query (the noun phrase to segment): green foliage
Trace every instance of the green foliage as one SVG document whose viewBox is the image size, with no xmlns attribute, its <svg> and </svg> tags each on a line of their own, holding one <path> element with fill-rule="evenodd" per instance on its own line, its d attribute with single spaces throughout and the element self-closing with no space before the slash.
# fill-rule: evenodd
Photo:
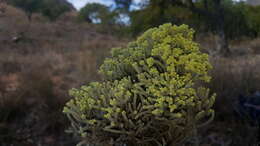
<svg viewBox="0 0 260 146">
<path fill-rule="evenodd" d="M 196 16 L 196 15 L 186 8 L 182 8 L 177 6 L 172 6 L 168 4 L 165 4 L 165 7 L 161 8 L 161 7 L 155 4 L 154 6 L 150 6 L 142 10 L 137 10 L 132 12 L 131 15 L 131 28 L 133 35 L 139 34 L 141 32 L 150 28 L 158 26 L 164 23 L 168 23 L 170 22 L 174 24 L 191 24 L 189 25 L 194 26 L 197 24 L 196 21 L 200 22 Z"/>
<path fill-rule="evenodd" d="M 124 13 L 126 13 L 130 11 L 130 8 L 133 3 L 133 0 L 114 0 L 115 3 L 118 10 Z"/>
<path fill-rule="evenodd" d="M 223 31 L 228 39 L 234 39 L 238 38 L 242 36 L 255 36 L 259 35 L 260 17 L 259 7 L 254 6 L 250 6 L 243 2 L 236 2 L 232 0 L 220 0 L 219 4 L 216 0 L 198 0 L 194 1 L 184 0 L 177 0 L 173 1 L 169 0 L 148 0 L 148 3 L 141 9 L 130 12 L 131 19 L 131 23 L 132 33 L 135 35 L 148 29 L 152 27 L 155 27 L 165 23 L 182 24 L 187 24 L 194 28 L 199 32 L 207 32 L 218 33 L 221 31 Z"/>
<path fill-rule="evenodd" d="M 25 11 L 29 19 L 31 18 L 32 13 L 39 12 L 39 9 L 42 1 L 36 0 L 11 0 L 9 1 L 8 2 L 8 3 L 17 7 L 20 8 Z"/>
<path fill-rule="evenodd" d="M 61 3 L 60 1 L 54 0 L 43 0 L 43 5 L 41 9 L 42 16 L 43 15 L 47 17 L 51 20 L 52 20 L 52 21 L 57 19 L 58 17 L 66 12 L 70 11 L 71 9 L 70 5 L 65 3 Z"/>
<path fill-rule="evenodd" d="M 203 0 L 201 0 L 194 4 L 196 4 L 197 8 L 207 11 L 210 15 L 202 17 L 203 18 L 196 17 L 198 18 L 193 18 L 192 20 L 200 19 L 201 21 L 193 26 L 202 32 L 207 31 L 205 32 L 209 32 L 218 33 L 219 29 L 219 22 L 217 22 L 221 20 L 216 18 L 221 16 L 216 15 L 214 14 L 223 13 L 223 17 L 224 16 L 222 20 L 224 32 L 227 38 L 230 39 L 235 39 L 240 37 L 241 36 L 249 36 L 251 31 L 248 24 L 247 23 L 247 16 L 244 12 L 247 6 L 245 3 L 241 2 L 235 2 L 231 0 L 222 0 L 220 5 L 222 11 L 220 12 L 216 10 L 216 5 L 214 1 L 209 1 L 205 4 Z M 194 25 L 194 21 L 191 21 L 191 25 L 193 23 Z"/>
<path fill-rule="evenodd" d="M 83 86 L 79 89 L 72 89 L 69 94 L 75 98 L 68 102 L 64 110 L 72 124 L 71 132 L 81 135 L 83 142 L 81 143 L 108 145 L 109 141 L 115 143 L 131 145 L 177 145 L 190 136 L 197 127 L 209 122 L 213 118 L 214 114 L 212 107 L 215 100 L 215 94 L 210 97 L 208 89 L 201 86 L 201 82 L 209 82 L 210 78 L 207 73 L 211 66 L 209 63 L 207 54 L 201 53 L 198 44 L 193 42 L 193 37 L 194 31 L 185 25 L 177 26 L 173 26 L 169 23 L 156 28 L 151 29 L 146 32 L 134 42 L 130 43 L 127 48 L 116 48 L 112 50 L 112 57 L 105 60 L 104 64 L 100 67 L 100 72 L 104 77 L 104 82 L 94 82 L 87 86 Z"/>
<path fill-rule="evenodd" d="M 248 24 L 253 33 L 254 36 L 260 36 L 260 6 L 247 6 L 244 11 L 245 14 L 247 18 L 247 21 L 246 21 Z"/>
<path fill-rule="evenodd" d="M 40 13 L 45 16 L 47 16 L 50 20 L 54 20 L 59 16 L 64 13 L 71 10 L 73 8 L 67 3 L 62 3 L 62 1 L 56 0 L 11 0 L 7 2 L 16 7 L 20 8 L 25 11 L 29 19 L 31 19 L 32 14 L 35 13 Z"/>
<path fill-rule="evenodd" d="M 237 3 L 235 4 L 231 3 L 227 3 L 223 6 L 225 6 L 225 19 L 224 17 L 225 23 L 225 31 L 228 38 L 233 39 L 237 38 L 241 36 L 250 36 L 251 34 L 251 30 L 248 24 L 247 23 L 247 17 L 248 17 L 244 12 L 245 7 L 247 7 L 248 6 L 243 3 Z"/>
<path fill-rule="evenodd" d="M 115 22 L 115 13 L 111 12 L 107 6 L 97 3 L 91 3 L 89 4 L 88 4 L 80 10 L 79 15 L 79 19 L 83 21 L 86 21 L 94 23 L 109 24 L 114 24 Z"/>
<path fill-rule="evenodd" d="M 174 10 L 169 0 L 150 0 L 150 3 L 145 6 L 145 8 L 140 10 L 134 11 L 131 14 L 131 21 L 133 34 L 135 35 L 148 29 L 154 27 L 158 26 L 166 22 L 176 23 L 175 19 Z"/>
</svg>

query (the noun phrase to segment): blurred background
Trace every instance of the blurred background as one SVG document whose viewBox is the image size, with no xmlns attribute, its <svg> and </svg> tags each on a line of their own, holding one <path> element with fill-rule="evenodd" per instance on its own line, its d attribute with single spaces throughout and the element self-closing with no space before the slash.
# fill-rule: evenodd
<svg viewBox="0 0 260 146">
<path fill-rule="evenodd" d="M 0 0 L 0 146 L 72 146 L 76 144 L 77 138 L 64 132 L 70 124 L 62 112 L 64 105 L 70 98 L 67 93 L 69 89 L 79 87 L 92 81 L 99 81 L 100 77 L 97 72 L 105 57 L 109 57 L 110 48 L 126 46 L 128 42 L 135 40 L 137 36 L 148 29 L 165 23 L 182 24 L 187 24 L 196 31 L 195 41 L 200 44 L 202 51 L 209 54 L 213 69 L 210 73 L 213 79 L 207 86 L 218 95 L 215 106 L 216 114 L 215 120 L 207 126 L 199 130 L 198 138 L 201 146 L 252 146 L 257 144 L 258 138 L 258 128 L 260 95 L 256 92 L 260 90 L 260 0 L 246 0 L 242 1 L 230 0 L 67 0 Z M 243 106 L 245 102 L 252 106 L 249 110 Z"/>
</svg>

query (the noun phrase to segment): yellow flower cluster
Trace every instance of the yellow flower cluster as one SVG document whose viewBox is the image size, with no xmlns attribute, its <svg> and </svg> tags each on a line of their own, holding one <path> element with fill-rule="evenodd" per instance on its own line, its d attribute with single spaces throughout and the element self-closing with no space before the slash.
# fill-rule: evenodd
<svg viewBox="0 0 260 146">
<path fill-rule="evenodd" d="M 160 143 L 165 136 L 159 136 L 149 134 L 148 138 L 146 132 L 155 130 L 154 134 L 160 133 L 160 127 L 157 122 L 163 122 L 170 127 L 175 127 L 175 129 L 168 129 L 169 133 L 173 134 L 170 141 L 178 136 L 178 132 L 183 131 L 188 131 L 184 136 L 192 130 L 191 125 L 198 125 L 204 118 L 212 116 L 214 112 L 212 109 L 215 99 L 215 95 L 210 96 L 208 89 L 201 87 L 200 82 L 210 82 L 210 78 L 207 71 L 211 69 L 208 59 L 208 55 L 201 52 L 199 46 L 193 40 L 194 31 L 190 29 L 186 25 L 176 26 L 169 24 L 165 24 L 159 27 L 151 29 L 146 32 L 134 42 L 130 43 L 127 48 L 116 48 L 112 50 L 112 57 L 105 60 L 104 64 L 101 66 L 100 71 L 104 78 L 104 82 L 99 83 L 95 82 L 87 86 L 84 86 L 79 89 L 72 89 L 69 94 L 75 98 L 68 103 L 64 110 L 72 122 L 73 128 L 77 131 L 83 128 L 84 137 L 98 136 L 102 133 L 106 132 L 116 134 L 115 139 L 119 138 L 123 135 L 129 138 L 147 140 L 147 139 L 157 137 L 156 141 Z M 90 130 L 89 134 L 85 133 Z"/>
</svg>

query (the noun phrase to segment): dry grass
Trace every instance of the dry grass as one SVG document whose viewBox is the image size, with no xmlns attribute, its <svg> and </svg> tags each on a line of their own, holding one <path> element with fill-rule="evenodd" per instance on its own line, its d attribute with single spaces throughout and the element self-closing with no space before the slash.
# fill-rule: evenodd
<svg viewBox="0 0 260 146">
<path fill-rule="evenodd" d="M 260 90 L 259 82 L 260 84 L 260 55 L 250 55 L 248 56 L 242 56 L 231 58 L 220 58 L 216 57 L 211 59 L 212 65 L 213 63 L 214 68 L 211 73 L 213 78 L 211 84 L 210 82 L 210 87 L 214 92 L 218 93 L 218 98 L 216 105 L 217 106 L 221 106 L 218 110 L 222 110 L 226 108 L 230 108 L 236 97 L 238 97 L 240 93 L 241 94 L 246 95 L 251 94 L 256 91 Z M 221 104 L 219 103 L 218 102 L 221 102 Z"/>
<path fill-rule="evenodd" d="M 211 60 L 214 68 L 211 72 L 212 77 L 213 77 L 211 82 L 209 85 L 212 91 L 217 93 L 217 99 L 215 105 L 216 117 L 214 122 L 210 124 L 206 131 L 206 135 L 210 134 L 214 134 L 216 138 L 223 142 L 226 141 L 225 146 L 229 146 L 236 145 L 236 146 L 255 145 L 257 140 L 258 127 L 253 127 L 242 121 L 244 120 L 236 116 L 234 109 L 235 102 L 237 102 L 239 95 L 248 95 L 260 90 L 260 55 L 248 55 L 246 56 L 242 56 L 230 58 L 226 58 L 212 57 Z"/>
<path fill-rule="evenodd" d="M 250 42 L 250 45 L 255 55 L 256 54 L 260 54 L 260 38 L 256 39 L 254 39 L 254 40 Z"/>
<path fill-rule="evenodd" d="M 232 56 L 240 56 L 251 55 L 260 54 L 260 39 L 258 38 L 254 39 L 245 37 L 241 37 L 240 39 L 234 40 L 229 41 L 229 46 L 231 53 L 232 51 Z M 217 50 L 218 42 L 218 37 L 215 35 L 210 33 L 206 33 L 204 34 L 197 34 L 196 37 L 196 41 L 201 45 L 205 52 L 206 52 L 212 56 L 218 56 L 219 50 Z"/>
<path fill-rule="evenodd" d="M 17 9 L 8 6 L 5 14 L 1 15 L 0 28 L 0 52 L 0 116 L 0 145 L 10 144 L 17 145 L 72 145 L 72 138 L 68 138 L 64 131 L 68 125 L 67 120 L 62 113 L 63 106 L 69 99 L 68 90 L 89 82 L 99 80 L 97 70 L 100 64 L 108 54 L 110 48 L 125 44 L 126 40 L 119 39 L 107 34 L 102 34 L 96 31 L 96 27 L 89 24 L 79 24 L 74 21 L 74 14 L 67 14 L 63 16 L 56 23 L 50 23 L 45 19 L 38 15 L 34 15 L 32 22 L 29 22 L 23 12 Z"/>
<path fill-rule="evenodd" d="M 211 123 L 205 127 L 199 129 L 198 135 L 195 136 L 200 146 L 256 146 L 259 141 L 257 135 L 259 134 L 258 127 L 252 126 L 247 122 L 236 115 L 233 107 L 238 98 L 239 94 L 248 95 L 260 89 L 260 55 L 250 55 L 246 56 L 239 56 L 231 58 L 215 57 L 211 57 L 210 60 L 214 68 L 211 72 L 212 80 L 208 85 L 212 92 L 217 93 L 217 99 L 214 107 L 216 114 L 215 120 Z M 191 141 L 190 144 L 184 146 L 193 146 L 194 142 Z"/>
</svg>

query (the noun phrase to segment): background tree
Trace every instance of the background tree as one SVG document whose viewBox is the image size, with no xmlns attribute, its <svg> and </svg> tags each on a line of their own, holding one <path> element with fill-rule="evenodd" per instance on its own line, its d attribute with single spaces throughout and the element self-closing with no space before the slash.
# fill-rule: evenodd
<svg viewBox="0 0 260 146">
<path fill-rule="evenodd" d="M 83 21 L 86 21 L 92 23 L 110 24 L 114 24 L 116 19 L 115 16 L 116 16 L 114 12 L 110 11 L 109 7 L 106 6 L 98 3 L 92 3 L 88 4 L 80 10 L 79 15 L 79 19 Z"/>
<path fill-rule="evenodd" d="M 192 19 L 191 15 L 193 15 L 189 9 L 185 8 L 183 8 L 177 5 L 173 5 L 171 0 L 149 0 L 142 4 L 143 8 L 135 11 L 131 12 L 131 23 L 133 34 L 136 35 L 144 30 L 154 27 L 167 22 L 170 22 L 174 24 L 181 24 L 185 23 L 188 24 L 188 23 L 184 21 L 187 21 Z"/>
<path fill-rule="evenodd" d="M 54 20 L 59 16 L 65 12 L 69 11 L 74 9 L 72 5 L 66 1 L 62 0 L 9 0 L 8 3 L 14 6 L 22 9 L 26 14 L 29 20 L 31 20 L 31 17 L 33 13 L 40 13 L 44 16 L 47 16 L 50 20 Z"/>
<path fill-rule="evenodd" d="M 53 21 L 54 20 L 64 13 L 69 11 L 73 9 L 74 9 L 69 3 L 57 0 L 44 0 L 41 9 L 40 7 L 40 11 L 42 14 L 43 15 L 47 17 L 51 20 Z"/>
<path fill-rule="evenodd" d="M 31 20 L 31 17 L 33 13 L 38 12 L 39 12 L 40 8 L 40 7 L 42 4 L 42 0 L 12 0 L 8 1 L 8 3 L 14 6 L 22 9 L 26 14 L 29 20 Z"/>
<path fill-rule="evenodd" d="M 241 2 L 235 2 L 231 0 L 147 0 L 147 1 L 142 9 L 133 11 L 131 13 L 131 23 L 133 34 L 137 34 L 151 27 L 157 26 L 164 23 L 169 22 L 176 24 L 187 24 L 194 28 L 200 32 L 212 32 L 218 36 L 218 44 L 217 48 L 221 54 L 226 55 L 230 54 L 230 51 L 228 43 L 229 39 L 234 39 L 240 36 L 252 36 L 252 28 L 257 28 L 258 24 L 256 20 L 260 18 L 256 16 L 260 13 L 249 12 L 254 10 L 248 7 L 245 3 Z M 251 19 L 253 21 L 248 21 L 247 19 Z M 257 33 L 257 29 L 253 31 Z M 252 16 L 248 17 L 249 13 Z M 248 22 L 252 22 L 249 25 Z"/>
<path fill-rule="evenodd" d="M 246 23 L 248 23 L 248 25 L 251 31 L 252 36 L 255 37 L 259 37 L 260 35 L 260 5 L 258 6 L 253 6 L 247 5 L 249 6 L 244 7 L 244 11 L 243 11 L 247 18 Z"/>
<path fill-rule="evenodd" d="M 133 0 L 114 0 L 114 1 L 116 5 L 116 9 L 120 10 L 121 12 L 128 13 L 130 10 L 132 3 L 133 5 Z"/>
</svg>

